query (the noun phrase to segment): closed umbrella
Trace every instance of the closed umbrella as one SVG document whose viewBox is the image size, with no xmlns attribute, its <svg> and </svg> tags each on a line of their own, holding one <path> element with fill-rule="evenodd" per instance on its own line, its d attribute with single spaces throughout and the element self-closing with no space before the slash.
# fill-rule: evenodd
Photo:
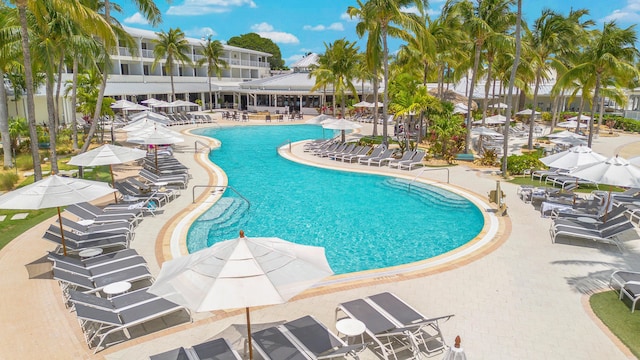
<svg viewBox="0 0 640 360">
<path fill-rule="evenodd" d="M 239 238 L 217 243 L 210 247 L 191 254 L 168 261 L 164 263 L 156 280 L 148 291 L 154 294 L 198 312 L 224 309 L 245 308 L 247 320 L 247 335 L 250 360 L 252 356 L 251 335 L 249 307 L 284 303 L 322 279 L 333 274 L 326 258 L 324 248 L 296 244 L 277 238 L 246 238 L 241 230 Z"/>
<path fill-rule="evenodd" d="M 136 160 L 146 156 L 146 151 L 137 149 L 106 144 L 97 148 L 75 156 L 71 158 L 67 164 L 79 166 L 96 166 L 109 165 L 110 172 L 112 180 L 112 185 L 115 189 L 115 180 L 112 167 L 113 164 L 120 164 Z"/>
<path fill-rule="evenodd" d="M 0 209 L 35 210 L 57 207 L 58 220 L 60 226 L 63 251 L 64 255 L 67 254 L 64 235 L 62 231 L 63 228 L 60 207 L 83 202 L 88 202 L 112 193 L 116 191 L 103 182 L 93 181 L 81 179 L 62 177 L 57 175 L 53 175 L 21 188 L 12 191 L 0 196 Z"/>
</svg>

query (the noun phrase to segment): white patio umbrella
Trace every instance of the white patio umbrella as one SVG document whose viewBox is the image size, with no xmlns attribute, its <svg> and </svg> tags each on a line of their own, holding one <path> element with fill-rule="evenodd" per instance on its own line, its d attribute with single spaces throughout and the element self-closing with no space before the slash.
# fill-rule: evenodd
<svg viewBox="0 0 640 360">
<path fill-rule="evenodd" d="M 156 280 L 148 291 L 153 294 L 157 295 L 198 312 L 226 309 L 245 308 L 247 323 L 247 335 L 250 360 L 252 356 L 250 316 L 249 307 L 279 304 L 284 303 L 322 279 L 333 274 L 326 258 L 324 248 L 296 244 L 277 238 L 247 238 L 241 230 L 239 238 L 217 243 L 210 247 L 183 257 L 176 258 L 164 263 Z"/>
<path fill-rule="evenodd" d="M 184 142 L 184 138 L 178 133 L 161 126 L 156 126 L 152 128 L 147 128 L 129 133 L 127 139 L 128 142 L 136 143 L 146 145 L 154 145 L 155 163 L 156 170 L 158 168 L 158 156 L 157 151 L 158 145 L 176 144 L 177 143 Z"/>
<path fill-rule="evenodd" d="M 466 104 L 462 103 L 457 103 L 454 105 L 454 109 L 453 113 L 456 114 L 464 114 L 468 113 L 468 108 Z"/>
<path fill-rule="evenodd" d="M 148 128 L 159 127 L 165 128 L 165 124 L 161 122 L 148 118 L 143 118 L 130 123 L 119 129 L 129 132 L 133 132 Z"/>
<path fill-rule="evenodd" d="M 532 109 L 525 109 L 515 113 L 517 114 L 515 115 L 532 115 L 533 111 Z M 535 115 L 539 115 L 541 113 L 536 111 L 535 114 Z"/>
<path fill-rule="evenodd" d="M 500 102 L 496 104 L 492 104 L 488 106 L 491 108 L 505 109 L 508 108 L 508 105 L 504 103 Z"/>
<path fill-rule="evenodd" d="M 324 121 L 329 120 L 338 120 L 334 117 L 326 114 L 321 114 L 305 121 L 306 124 L 322 124 Z"/>
<path fill-rule="evenodd" d="M 567 138 L 586 139 L 586 136 L 581 135 L 576 133 L 565 130 L 563 130 L 563 131 L 547 135 L 548 138 L 559 138 L 557 139 Z"/>
<path fill-rule="evenodd" d="M 591 119 L 591 117 L 587 115 L 583 114 L 581 114 L 580 117 L 580 121 L 589 122 Z M 578 116 L 574 116 L 567 119 L 565 120 L 569 121 L 578 121 Z"/>
<path fill-rule="evenodd" d="M 371 105 L 373 104 L 366 101 L 362 101 L 352 105 L 355 107 L 374 107 Z"/>
<path fill-rule="evenodd" d="M 366 107 L 374 108 L 378 108 L 383 107 L 383 103 L 381 102 L 374 102 L 376 103 L 371 103 Z"/>
<path fill-rule="evenodd" d="M 567 150 L 541 158 L 540 161 L 549 167 L 567 170 L 574 169 L 578 167 L 603 161 L 607 159 L 606 157 L 595 152 L 590 147 L 580 145 L 579 146 L 575 146 Z"/>
<path fill-rule="evenodd" d="M 576 137 L 564 137 L 560 138 L 553 138 L 548 141 L 558 144 L 574 146 L 587 145 L 587 142 L 583 139 Z"/>
<path fill-rule="evenodd" d="M 342 142 L 346 141 L 345 140 L 345 130 L 352 130 L 362 128 L 362 125 L 356 123 L 345 119 L 337 119 L 333 120 L 326 120 L 322 123 L 323 129 L 341 130 L 341 134 Z"/>
<path fill-rule="evenodd" d="M 122 100 L 118 100 L 111 104 L 110 107 L 113 109 L 125 109 L 136 106 L 137 104 L 133 102 L 123 99 Z"/>
<path fill-rule="evenodd" d="M 507 119 L 505 116 L 501 115 L 497 115 L 490 116 L 485 118 L 485 124 L 493 125 L 498 124 L 503 124 L 505 123 Z M 478 120 L 473 122 L 473 124 L 481 124 L 483 120 Z"/>
<path fill-rule="evenodd" d="M 626 187 L 632 188 L 640 187 L 640 168 L 633 165 L 627 160 L 616 155 L 603 161 L 585 165 L 577 168 L 570 172 L 570 175 L 599 184 L 605 184 L 613 186 Z M 611 188 L 608 193 L 608 200 L 605 208 L 608 212 L 611 198 Z M 604 219 L 606 222 L 606 212 Z"/>
<path fill-rule="evenodd" d="M 575 128 L 578 126 L 578 122 L 576 121 L 565 121 L 567 122 L 562 122 L 557 124 L 556 126 L 564 128 Z M 588 126 L 587 124 L 581 123 L 579 124 L 580 128 L 587 128 Z"/>
<path fill-rule="evenodd" d="M 490 128 L 479 126 L 481 127 L 475 127 L 471 129 L 472 134 L 474 134 L 482 136 L 502 136 L 504 135 Z"/>
<path fill-rule="evenodd" d="M 168 122 L 169 118 L 161 114 L 157 113 L 147 110 L 136 113 L 136 114 L 129 116 L 129 120 L 134 121 L 138 120 L 145 119 L 145 118 L 164 122 Z"/>
<path fill-rule="evenodd" d="M 67 254 L 61 216 L 60 207 L 78 203 L 91 201 L 112 193 L 115 191 L 107 183 L 74 178 L 62 177 L 56 175 L 52 175 L 27 186 L 8 192 L 0 197 L 0 209 L 31 210 L 36 210 L 48 208 L 57 208 L 58 219 L 60 227 L 63 250 L 63 255 Z"/>
<path fill-rule="evenodd" d="M 106 144 L 99 147 L 75 156 L 71 158 L 67 164 L 79 166 L 96 166 L 109 165 L 112 182 L 112 185 L 115 189 L 115 180 L 112 167 L 113 164 L 120 164 L 136 160 L 146 156 L 146 151 L 139 149 L 130 148 Z M 116 197 L 116 204 L 117 202 L 117 195 Z"/>
<path fill-rule="evenodd" d="M 628 160 L 631 164 L 635 166 L 640 167 L 640 156 L 637 156 L 629 159 Z"/>
</svg>

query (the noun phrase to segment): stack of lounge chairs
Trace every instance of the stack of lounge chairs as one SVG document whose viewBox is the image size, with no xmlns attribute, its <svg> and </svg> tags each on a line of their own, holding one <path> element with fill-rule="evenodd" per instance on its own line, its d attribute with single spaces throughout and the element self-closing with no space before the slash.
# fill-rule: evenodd
<svg viewBox="0 0 640 360">
<path fill-rule="evenodd" d="M 147 266 L 146 260 L 131 248 L 84 259 L 79 259 L 50 252 L 48 257 L 53 263 L 53 276 L 59 283 L 63 291 L 63 301 L 75 311 L 88 345 L 96 352 L 112 343 L 124 341 L 130 337 L 128 329 L 181 311 L 186 313 L 189 321 L 191 316 L 184 307 L 147 292 L 147 288 L 153 282 L 153 278 Z M 124 281 L 132 286 L 130 291 L 110 297 L 107 291 L 107 286 Z M 157 328 L 158 322 L 153 327 Z"/>
<path fill-rule="evenodd" d="M 356 144 L 342 143 L 331 140 L 318 140 L 305 144 L 304 151 L 319 157 L 325 157 L 333 160 L 352 163 L 357 163 L 363 165 L 380 167 L 386 165 L 390 167 L 405 170 L 411 170 L 424 165 L 423 161 L 426 156 L 425 151 L 407 151 L 399 158 L 394 157 L 395 150 L 387 149 L 383 144 L 375 147 L 367 146 L 359 146 Z"/>
</svg>

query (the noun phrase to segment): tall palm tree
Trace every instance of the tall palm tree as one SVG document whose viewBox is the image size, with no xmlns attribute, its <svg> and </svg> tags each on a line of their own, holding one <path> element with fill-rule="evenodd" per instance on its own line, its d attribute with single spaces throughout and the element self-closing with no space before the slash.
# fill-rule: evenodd
<svg viewBox="0 0 640 360">
<path fill-rule="evenodd" d="M 329 69 L 333 75 L 333 84 L 334 94 L 340 98 L 341 104 L 341 118 L 345 117 L 347 91 L 350 92 L 358 102 L 358 96 L 356 87 L 354 83 L 358 69 L 358 53 L 359 49 L 356 44 L 343 38 L 329 44 L 325 44 L 326 49 L 325 54 L 319 56 L 328 58 L 328 61 L 322 61 L 329 64 Z"/>
<path fill-rule="evenodd" d="M 513 63 L 509 79 L 509 83 L 507 93 L 510 100 L 512 99 L 513 93 L 513 89 L 515 85 L 517 72 L 519 65 L 522 44 L 521 39 L 522 15 L 522 0 L 517 0 L 517 8 L 515 34 L 515 51 Z M 507 171 L 507 164 L 509 145 L 508 138 L 509 140 L 509 126 L 504 126 L 504 138 L 502 168 L 501 167 L 502 173 L 505 178 L 508 176 Z M 511 118 L 513 101 L 508 101 L 505 115 L 507 120 Z"/>
<path fill-rule="evenodd" d="M 486 42 L 493 37 L 502 36 L 501 27 L 496 27 L 496 23 L 502 25 L 501 17 L 509 15 L 509 8 L 514 2 L 514 0 L 489 0 L 477 1 L 477 6 L 470 0 L 461 0 L 452 4 L 452 10 L 460 15 L 463 20 L 463 27 L 468 33 L 473 43 L 474 49 L 474 57 L 472 74 L 467 106 L 470 109 L 472 105 L 472 98 L 478 76 L 478 71 L 481 60 L 481 54 L 485 47 Z M 469 146 L 471 139 L 472 112 L 469 111 L 466 118 L 467 131 L 465 147 L 465 152 L 469 152 Z"/>
<path fill-rule="evenodd" d="M 4 82 L 5 73 L 20 65 L 20 32 L 17 16 L 17 12 L 0 4 L 0 23 L 4 24 L 0 32 L 0 135 L 2 142 L 4 157 L 4 168 L 13 167 L 12 148 L 11 138 L 9 129 L 8 106 L 8 96 Z"/>
<path fill-rule="evenodd" d="M 421 25 L 419 17 L 404 10 L 414 4 L 419 14 L 423 14 L 425 9 L 428 5 L 427 0 L 369 0 L 364 3 L 360 0 L 358 0 L 358 7 L 350 7 L 346 10 L 351 17 L 358 17 L 361 21 L 356 28 L 357 33 L 361 36 L 366 32 L 370 33 L 367 43 L 367 52 L 378 52 L 382 43 L 383 85 L 384 83 L 383 96 L 383 143 L 387 144 L 388 99 L 389 62 L 388 36 L 406 39 L 408 36 L 407 31 L 411 31 Z M 373 58 L 379 56 L 371 54 Z"/>
<path fill-rule="evenodd" d="M 192 64 L 189 54 L 190 46 L 186 38 L 184 32 L 179 28 L 170 28 L 168 32 L 160 31 L 162 32 L 157 33 L 158 39 L 153 39 L 154 47 L 153 52 L 155 58 L 151 68 L 154 69 L 158 64 L 164 60 L 163 68 L 170 77 L 172 96 L 171 101 L 176 101 L 175 95 L 174 78 L 173 69 L 177 62 L 184 64 Z"/>
<path fill-rule="evenodd" d="M 308 77 L 310 78 L 314 76 L 315 82 L 310 91 L 316 91 L 323 88 L 323 97 L 321 105 L 321 113 L 324 113 L 327 104 L 326 97 L 326 90 L 328 86 L 331 86 L 333 91 L 333 116 L 335 116 L 336 107 L 335 104 L 335 87 L 332 85 L 335 81 L 335 75 L 331 69 L 332 64 L 331 53 L 324 52 L 324 54 L 318 57 L 318 64 L 312 65 Z M 330 47 L 325 43 L 325 48 L 327 49 Z"/>
<path fill-rule="evenodd" d="M 100 64 L 102 71 L 102 82 L 100 86 L 96 107 L 96 111 L 93 116 L 90 129 L 83 146 L 80 151 L 81 153 L 87 151 L 94 134 L 96 130 L 98 121 L 101 115 L 100 109 L 101 109 L 109 73 L 109 69 L 111 65 L 109 55 L 117 44 L 114 37 L 105 34 L 100 37 L 104 51 L 103 58 Z M 154 0 L 133 0 L 133 2 L 144 17 L 152 26 L 158 25 L 161 21 L 161 15 L 160 11 L 155 4 Z M 104 21 L 111 25 L 111 29 L 118 34 L 118 37 L 121 41 L 132 42 L 130 36 L 124 32 L 119 23 L 114 23 L 111 14 L 112 4 L 110 0 L 105 0 L 102 2 L 95 2 L 94 5 L 98 5 L 103 12 Z M 18 1 L 26 1 L 24 0 L 15 0 Z"/>
<path fill-rule="evenodd" d="M 212 36 L 210 34 L 204 43 L 201 43 L 202 48 L 201 53 L 204 57 L 197 61 L 197 65 L 200 66 L 207 64 L 207 69 L 209 92 L 209 101 L 211 108 L 211 112 L 213 112 L 213 100 L 211 83 L 211 79 L 215 74 L 220 79 L 222 75 L 222 71 L 229 68 L 229 64 L 225 60 L 221 59 L 224 54 L 224 48 L 222 44 L 219 40 L 212 40 Z"/>
</svg>

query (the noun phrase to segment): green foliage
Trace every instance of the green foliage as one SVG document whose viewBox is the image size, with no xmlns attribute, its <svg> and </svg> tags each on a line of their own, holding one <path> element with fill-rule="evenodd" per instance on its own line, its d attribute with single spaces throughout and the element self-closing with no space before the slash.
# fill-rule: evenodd
<svg viewBox="0 0 640 360">
<path fill-rule="evenodd" d="M 8 171 L 10 172 L 6 172 L 0 173 L 0 190 L 7 191 L 12 190 L 15 184 L 19 179 L 19 176 L 13 171 Z"/>
<path fill-rule="evenodd" d="M 271 69 L 285 69 L 285 68 L 280 49 L 272 40 L 262 37 L 255 33 L 249 33 L 238 36 L 231 37 L 227 42 L 228 45 L 264 52 L 272 54 L 268 59 Z"/>
<path fill-rule="evenodd" d="M 498 156 L 495 150 L 492 149 L 488 149 L 483 152 L 482 156 L 479 160 L 479 164 L 485 166 L 494 166 L 498 164 Z"/>
<path fill-rule="evenodd" d="M 507 161 L 507 172 L 512 175 L 523 175 L 525 170 L 536 169 L 541 169 L 546 167 L 539 159 L 541 156 L 541 150 L 527 154 L 519 155 L 512 155 L 508 156 Z"/>
<path fill-rule="evenodd" d="M 550 112 L 546 112 L 546 111 L 541 113 L 541 117 L 543 121 L 547 121 L 548 122 L 552 120 L 552 114 Z"/>
<path fill-rule="evenodd" d="M 615 119 L 615 121 L 613 125 L 614 128 L 626 131 L 633 132 L 640 132 L 640 121 L 627 118 L 617 118 L 619 119 Z"/>
</svg>

